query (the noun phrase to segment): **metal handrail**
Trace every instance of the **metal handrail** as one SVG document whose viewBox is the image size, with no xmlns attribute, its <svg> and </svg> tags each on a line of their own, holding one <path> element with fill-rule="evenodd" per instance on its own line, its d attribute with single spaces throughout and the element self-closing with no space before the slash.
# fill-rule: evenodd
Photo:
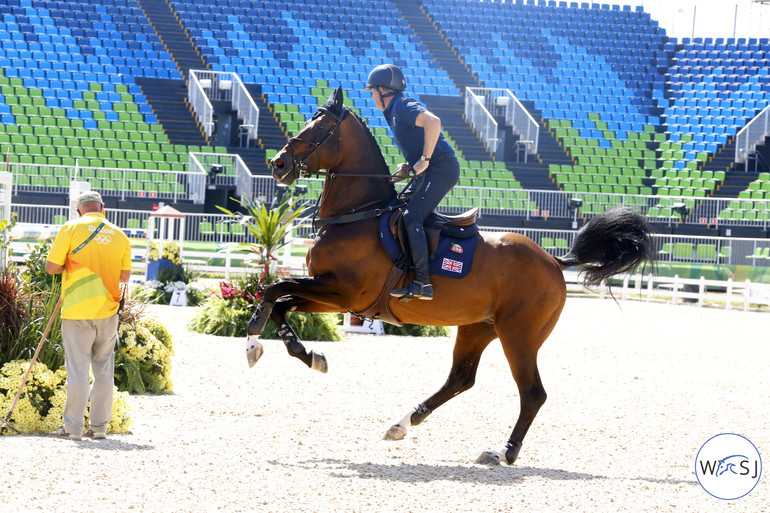
<svg viewBox="0 0 770 513">
<path fill-rule="evenodd" d="M 735 151 L 734 162 L 746 164 L 750 153 L 763 141 L 766 136 L 770 135 L 770 105 L 768 105 L 744 127 L 736 134 L 735 143 Z"/>
<path fill-rule="evenodd" d="M 233 109 L 242 121 L 241 127 L 243 132 L 247 137 L 247 141 L 257 141 L 259 109 L 238 75 L 232 72 L 222 72 L 203 70 L 190 70 L 190 81 L 188 87 L 188 94 L 189 100 L 207 137 L 211 137 L 214 129 L 213 112 L 211 101 L 229 101 Z"/>
<path fill-rule="evenodd" d="M 203 129 L 206 136 L 210 137 L 213 132 L 214 123 L 213 122 L 213 107 L 205 90 L 211 88 L 211 84 L 210 79 L 204 82 L 198 78 L 196 70 L 190 70 L 189 74 L 188 91 L 188 100 Z"/>
<path fill-rule="evenodd" d="M 497 124 L 494 120 L 497 115 L 505 120 L 505 126 L 511 126 L 520 138 L 520 143 L 536 154 L 539 146 L 539 134 L 540 126 L 515 95 L 509 89 L 495 88 L 466 88 L 466 116 L 475 129 L 479 130 L 474 123 L 478 123 L 483 128 L 488 118 L 494 122 L 495 131 L 493 135 L 481 136 L 484 140 L 494 139 L 493 143 L 487 145 L 493 154 L 497 151 L 499 140 L 497 129 Z M 470 96 L 473 102 L 479 103 L 482 108 L 478 108 L 473 119 L 468 117 Z M 487 115 L 482 118 L 481 113 Z"/>
<path fill-rule="evenodd" d="M 479 134 L 483 142 L 492 154 L 496 153 L 499 141 L 498 132 L 498 124 L 490 112 L 485 106 L 485 103 L 479 95 L 475 94 L 474 88 L 466 88 L 464 112 L 466 119 Z"/>
</svg>

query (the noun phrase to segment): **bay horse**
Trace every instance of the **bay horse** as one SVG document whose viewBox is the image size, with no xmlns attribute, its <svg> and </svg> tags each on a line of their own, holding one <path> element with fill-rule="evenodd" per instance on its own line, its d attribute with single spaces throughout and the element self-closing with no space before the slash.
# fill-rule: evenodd
<svg viewBox="0 0 770 513">
<path fill-rule="evenodd" d="M 473 386 L 482 351 L 495 339 L 499 338 L 520 395 L 520 412 L 510 437 L 502 450 L 484 451 L 476 461 L 483 464 L 515 463 L 525 436 L 546 396 L 537 367 L 538 351 L 556 324 L 566 300 L 566 288 L 562 270 L 572 266 L 582 269 L 585 285 L 595 285 L 616 274 L 631 271 L 643 262 L 654 258 L 650 227 L 641 216 L 629 209 L 615 209 L 596 216 L 579 231 L 567 256 L 555 258 L 524 235 L 509 233 L 496 238 L 477 235 L 475 259 L 468 275 L 461 279 L 433 276 L 434 300 L 402 302 L 390 297 L 389 306 L 396 319 L 409 324 L 458 326 L 449 378 L 438 391 L 398 420 L 385 434 L 385 440 L 403 439 L 409 427 L 418 425 L 445 402 Z M 261 345 L 256 340 L 270 317 L 291 354 L 316 370 L 327 371 L 325 356 L 305 348 L 286 321 L 287 311 L 318 312 L 361 312 L 377 301 L 393 263 L 382 248 L 378 233 L 378 215 L 397 195 L 387 165 L 372 134 L 360 118 L 344 105 L 341 86 L 270 162 L 275 180 L 289 186 L 299 177 L 317 175 L 325 177 L 317 212 L 321 226 L 306 257 L 309 277 L 284 279 L 267 286 L 247 329 L 252 353 L 252 365 L 261 354 Z"/>
</svg>

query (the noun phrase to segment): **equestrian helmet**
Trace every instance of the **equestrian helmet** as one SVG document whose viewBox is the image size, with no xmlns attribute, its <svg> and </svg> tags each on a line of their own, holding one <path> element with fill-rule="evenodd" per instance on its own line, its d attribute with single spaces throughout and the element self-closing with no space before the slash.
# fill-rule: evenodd
<svg viewBox="0 0 770 513">
<path fill-rule="evenodd" d="M 396 66 L 392 64 L 384 64 L 376 67 L 369 73 L 366 89 L 378 87 L 383 87 L 397 91 L 403 91 L 407 88 L 404 76 L 401 70 Z"/>
</svg>

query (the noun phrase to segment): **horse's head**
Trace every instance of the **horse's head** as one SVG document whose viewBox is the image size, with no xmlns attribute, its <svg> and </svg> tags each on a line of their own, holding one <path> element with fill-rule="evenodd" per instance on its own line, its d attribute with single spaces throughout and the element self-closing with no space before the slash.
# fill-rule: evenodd
<svg viewBox="0 0 770 513">
<path fill-rule="evenodd" d="M 281 151 L 271 160 L 270 164 L 273 170 L 273 177 L 282 184 L 291 185 L 295 180 L 307 175 L 317 173 L 322 169 L 330 169 L 336 166 L 340 160 L 341 140 L 341 125 L 350 112 L 343 104 L 343 92 L 341 86 L 333 92 L 328 101 L 318 109 L 311 119 L 306 122 L 303 128 L 296 136 L 291 138 Z"/>
</svg>

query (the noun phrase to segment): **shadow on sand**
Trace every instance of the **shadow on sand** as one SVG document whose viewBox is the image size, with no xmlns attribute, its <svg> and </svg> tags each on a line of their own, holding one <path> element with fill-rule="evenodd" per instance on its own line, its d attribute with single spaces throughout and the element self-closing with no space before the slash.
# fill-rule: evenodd
<svg viewBox="0 0 770 513">
<path fill-rule="evenodd" d="M 324 459 L 322 460 L 310 460 L 292 463 L 273 461 L 269 463 L 279 466 L 290 467 L 300 467 L 306 469 L 325 467 L 330 470 L 333 477 L 390 480 L 388 481 L 419 482 L 448 481 L 468 483 L 497 484 L 506 484 L 531 478 L 541 478 L 558 481 L 615 480 L 629 480 L 676 485 L 685 484 L 696 484 L 694 480 L 663 479 L 648 477 L 613 477 L 549 468 L 542 468 L 522 466 L 489 466 L 473 464 L 462 465 L 456 464 L 406 464 L 356 463 L 335 459 Z"/>
</svg>

